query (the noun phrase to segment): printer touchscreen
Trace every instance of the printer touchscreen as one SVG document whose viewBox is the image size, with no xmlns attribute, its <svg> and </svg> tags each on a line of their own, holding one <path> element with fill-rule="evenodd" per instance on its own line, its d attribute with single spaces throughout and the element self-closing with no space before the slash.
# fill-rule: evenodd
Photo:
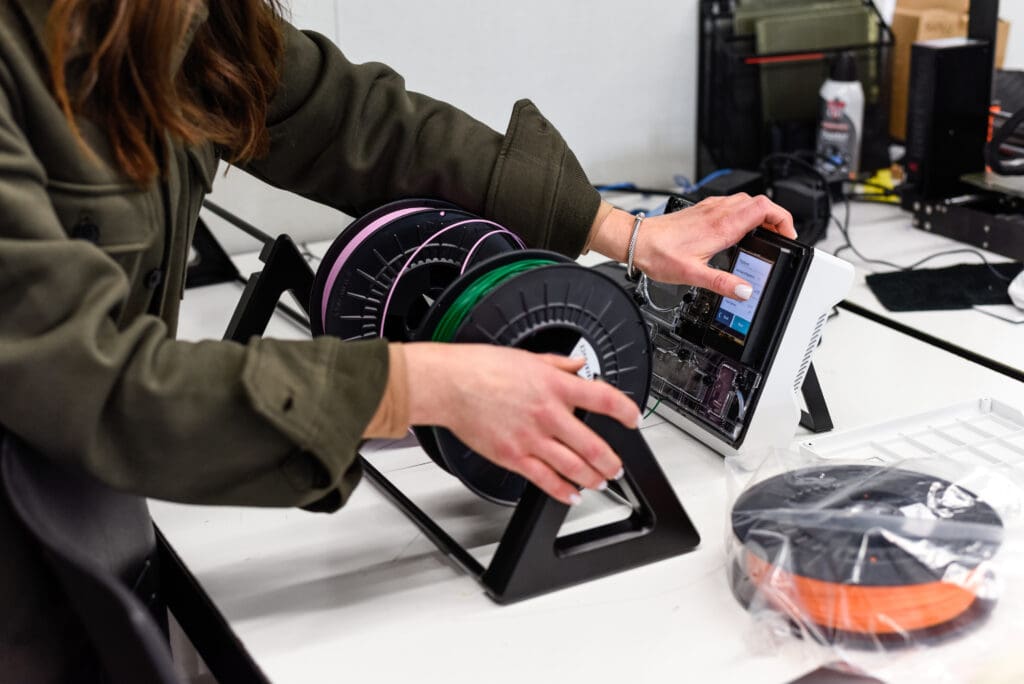
<svg viewBox="0 0 1024 684">
<path fill-rule="evenodd" d="M 741 300 L 723 297 L 716 313 L 713 325 L 741 344 L 745 343 L 762 297 L 767 282 L 773 266 L 772 262 L 750 252 L 741 249 L 738 253 L 732 272 L 741 277 L 751 284 L 753 291 L 749 299 Z"/>
</svg>

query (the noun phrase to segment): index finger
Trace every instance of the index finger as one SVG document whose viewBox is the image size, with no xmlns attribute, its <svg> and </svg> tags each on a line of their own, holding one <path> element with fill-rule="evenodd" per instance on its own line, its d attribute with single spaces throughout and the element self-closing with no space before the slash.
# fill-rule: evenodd
<svg viewBox="0 0 1024 684">
<path fill-rule="evenodd" d="M 792 216 L 787 210 L 773 202 L 764 195 L 759 195 L 742 204 L 736 211 L 735 218 L 742 223 L 742 226 L 748 229 L 759 226 L 763 226 L 786 237 L 793 239 L 797 237 Z"/>
<path fill-rule="evenodd" d="M 565 392 L 563 398 L 573 406 L 584 410 L 609 416 L 629 428 L 639 427 L 641 416 L 640 410 L 635 402 L 622 392 L 608 383 L 601 380 L 586 380 L 577 376 L 566 375 Z"/>
</svg>

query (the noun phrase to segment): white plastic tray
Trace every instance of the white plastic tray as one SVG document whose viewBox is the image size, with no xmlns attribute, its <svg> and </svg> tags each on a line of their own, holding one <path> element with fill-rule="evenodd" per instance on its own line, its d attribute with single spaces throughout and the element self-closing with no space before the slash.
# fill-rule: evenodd
<svg viewBox="0 0 1024 684">
<path fill-rule="evenodd" d="M 806 440 L 800 443 L 801 454 L 813 457 L 848 461 L 871 462 L 886 464 L 914 458 L 941 456 L 955 460 L 986 461 L 994 465 L 1004 465 L 1024 470 L 1024 413 L 1008 404 L 989 398 L 981 398 L 940 409 L 861 428 L 848 430 Z"/>
</svg>

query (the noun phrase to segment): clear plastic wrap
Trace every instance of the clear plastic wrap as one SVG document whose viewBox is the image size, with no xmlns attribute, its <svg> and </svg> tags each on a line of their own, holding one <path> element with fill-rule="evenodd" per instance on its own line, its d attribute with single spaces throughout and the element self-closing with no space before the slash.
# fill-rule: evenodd
<svg viewBox="0 0 1024 684">
<path fill-rule="evenodd" d="M 1017 644 L 1024 629 L 1024 547 L 1022 543 L 1023 465 L 996 461 L 982 449 L 959 449 L 953 456 L 930 450 L 920 457 L 859 458 L 823 457 L 806 449 L 727 458 L 731 497 L 726 524 L 729 582 L 735 597 L 752 615 L 749 643 L 755 651 L 798 653 L 810 668 L 839 660 L 888 682 L 917 681 L 942 682 L 1024 681 L 1024 653 Z M 1024 456 L 1024 441 L 1010 445 Z"/>
</svg>

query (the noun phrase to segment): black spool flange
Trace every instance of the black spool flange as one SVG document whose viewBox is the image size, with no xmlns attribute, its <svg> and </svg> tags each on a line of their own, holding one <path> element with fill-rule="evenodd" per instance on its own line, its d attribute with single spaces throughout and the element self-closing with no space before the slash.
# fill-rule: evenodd
<svg viewBox="0 0 1024 684">
<path fill-rule="evenodd" d="M 434 200 L 406 199 L 383 205 L 370 211 L 351 222 L 334 240 L 323 257 L 315 274 L 309 304 L 312 334 L 316 336 L 324 334 L 324 324 L 321 314 L 328 277 L 333 267 L 338 261 L 342 252 L 347 245 L 373 223 L 393 213 L 405 210 L 420 209 L 426 210 L 431 209 L 446 211 L 457 211 L 458 207 L 442 201 Z"/>
<path fill-rule="evenodd" d="M 452 342 L 497 344 L 535 352 L 568 355 L 582 342 L 590 348 L 587 355 L 598 360 L 600 377 L 630 396 L 640 409 L 646 404 L 650 383 L 650 356 L 646 325 L 635 303 L 614 281 L 598 272 L 578 266 L 562 256 L 539 250 L 527 250 L 499 256 L 482 263 L 447 289 L 431 308 L 423 322 L 419 339 L 428 340 L 444 314 L 459 295 L 482 275 L 513 262 L 530 259 L 546 259 L 561 262 L 516 275 L 498 286 L 482 298 L 459 325 Z M 444 428 L 417 428 L 416 434 L 430 455 L 480 496 L 499 504 L 512 505 L 518 502 L 526 487 L 526 480 L 476 454 Z"/>
<path fill-rule="evenodd" d="M 395 341 L 409 341 L 433 299 L 458 277 L 473 249 L 472 262 L 520 247 L 508 233 L 500 233 L 480 242 L 481 238 L 497 230 L 494 225 L 440 202 L 409 200 L 388 205 L 357 220 L 334 241 L 318 269 L 311 295 L 311 322 L 314 335 L 327 334 L 348 340 L 382 337 Z M 374 223 L 393 213 L 418 209 L 388 221 L 369 234 L 363 234 Z M 360 240 L 340 264 L 343 254 L 354 240 Z M 460 224 L 437 238 L 431 239 L 437 232 Z"/>
</svg>

